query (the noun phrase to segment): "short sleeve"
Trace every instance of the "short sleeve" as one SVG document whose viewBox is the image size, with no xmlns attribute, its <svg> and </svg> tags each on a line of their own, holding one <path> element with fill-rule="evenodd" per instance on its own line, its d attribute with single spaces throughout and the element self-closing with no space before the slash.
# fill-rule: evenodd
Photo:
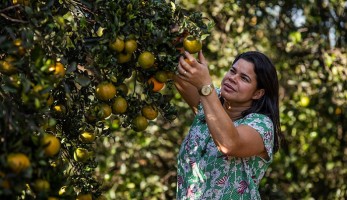
<svg viewBox="0 0 347 200">
<path fill-rule="evenodd" d="M 265 115 L 256 113 L 253 113 L 248 115 L 244 118 L 240 124 L 248 125 L 249 126 L 253 128 L 259 133 L 263 140 L 265 148 L 271 161 L 272 161 L 273 157 L 274 136 L 274 128 L 273 123 L 269 117 Z"/>
</svg>

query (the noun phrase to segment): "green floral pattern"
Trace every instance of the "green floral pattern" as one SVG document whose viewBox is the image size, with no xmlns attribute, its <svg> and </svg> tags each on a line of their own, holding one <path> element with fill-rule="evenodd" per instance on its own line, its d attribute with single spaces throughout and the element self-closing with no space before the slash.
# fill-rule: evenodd
<svg viewBox="0 0 347 200">
<path fill-rule="evenodd" d="M 260 199 L 258 188 L 259 183 L 264 175 L 273 158 L 274 131 L 273 124 L 269 117 L 256 113 L 250 114 L 234 122 L 235 126 L 243 124 L 249 125 L 258 131 L 261 136 L 270 159 L 266 160 L 260 157 L 256 156 L 245 158 L 228 157 L 220 152 L 211 138 L 205 119 L 201 103 L 198 112 L 195 118 L 188 134 L 181 146 L 178 158 L 177 195 L 177 199 L 181 200 L 188 199 L 193 200 L 214 199 L 242 199 L 246 200 L 253 199 Z"/>
</svg>

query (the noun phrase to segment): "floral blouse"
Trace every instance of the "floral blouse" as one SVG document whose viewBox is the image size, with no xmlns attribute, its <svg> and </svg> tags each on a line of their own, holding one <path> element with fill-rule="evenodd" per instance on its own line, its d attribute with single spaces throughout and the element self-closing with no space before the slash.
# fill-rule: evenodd
<svg viewBox="0 0 347 200">
<path fill-rule="evenodd" d="M 177 194 L 177 200 L 184 200 L 186 199 L 193 200 L 214 199 L 212 200 L 222 199 L 229 200 L 242 199 L 246 200 L 255 199 L 260 199 L 260 195 L 258 190 L 258 186 L 265 172 L 273 159 L 274 131 L 273 124 L 269 117 L 261 114 L 253 113 L 246 116 L 238 120 L 234 121 L 235 126 L 245 124 L 254 128 L 261 135 L 270 160 L 265 160 L 258 156 L 254 156 L 245 158 L 229 157 L 221 153 L 217 148 L 210 135 L 201 104 L 188 134 L 181 145 L 178 157 Z"/>
</svg>

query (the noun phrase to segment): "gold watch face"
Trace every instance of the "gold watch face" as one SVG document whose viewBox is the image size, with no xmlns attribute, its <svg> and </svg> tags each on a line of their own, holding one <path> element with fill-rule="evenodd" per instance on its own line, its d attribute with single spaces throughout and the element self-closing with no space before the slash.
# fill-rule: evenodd
<svg viewBox="0 0 347 200">
<path fill-rule="evenodd" d="M 204 96 L 205 94 L 205 96 L 210 94 L 211 92 L 211 88 L 209 85 L 207 86 L 202 87 L 201 92 Z"/>
</svg>

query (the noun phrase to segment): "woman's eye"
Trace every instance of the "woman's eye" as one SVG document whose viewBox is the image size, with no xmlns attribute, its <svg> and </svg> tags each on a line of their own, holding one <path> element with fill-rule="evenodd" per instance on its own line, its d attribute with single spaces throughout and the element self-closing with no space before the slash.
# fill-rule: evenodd
<svg viewBox="0 0 347 200">
<path fill-rule="evenodd" d="M 250 82 L 248 78 L 246 77 L 241 77 L 242 80 L 248 82 Z"/>
<path fill-rule="evenodd" d="M 234 69 L 230 69 L 230 73 L 235 74 L 235 70 Z"/>
</svg>

